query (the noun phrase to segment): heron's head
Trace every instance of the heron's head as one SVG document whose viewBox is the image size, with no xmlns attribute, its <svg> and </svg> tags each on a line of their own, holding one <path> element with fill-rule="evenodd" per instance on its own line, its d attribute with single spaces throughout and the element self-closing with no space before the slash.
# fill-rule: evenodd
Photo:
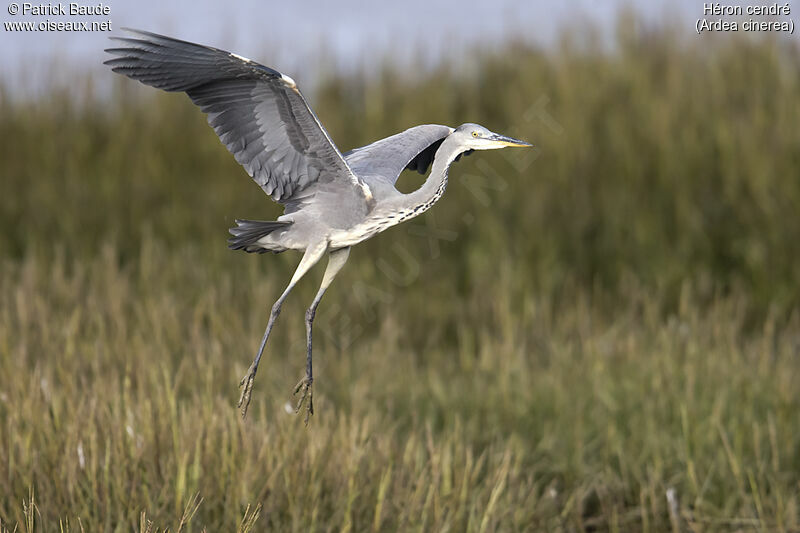
<svg viewBox="0 0 800 533">
<path fill-rule="evenodd" d="M 533 145 L 521 140 L 495 133 L 480 125 L 472 123 L 467 123 L 457 127 L 451 135 L 457 137 L 458 141 L 468 149 L 473 150 L 486 150 L 503 148 L 508 147 L 529 147 Z"/>
</svg>

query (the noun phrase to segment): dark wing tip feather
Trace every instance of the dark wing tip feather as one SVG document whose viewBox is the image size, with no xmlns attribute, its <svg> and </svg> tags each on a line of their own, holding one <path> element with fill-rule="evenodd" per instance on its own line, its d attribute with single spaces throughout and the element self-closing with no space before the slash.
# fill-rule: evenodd
<svg viewBox="0 0 800 533">
<path fill-rule="evenodd" d="M 405 169 L 414 171 L 415 170 L 420 174 L 424 175 L 434 159 L 437 150 L 444 140 L 444 138 L 441 138 L 428 146 L 417 154 L 408 164 Z"/>
<path fill-rule="evenodd" d="M 126 55 L 130 53 L 130 48 L 127 48 L 115 47 L 113 48 L 108 48 L 104 49 L 104 52 L 114 55 Z"/>
</svg>

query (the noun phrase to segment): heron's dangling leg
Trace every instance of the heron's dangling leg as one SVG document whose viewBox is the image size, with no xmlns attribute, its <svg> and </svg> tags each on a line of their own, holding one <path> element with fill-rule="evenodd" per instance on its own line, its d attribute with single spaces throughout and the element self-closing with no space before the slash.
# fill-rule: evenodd
<svg viewBox="0 0 800 533">
<path fill-rule="evenodd" d="M 301 393 L 296 408 L 296 412 L 300 411 L 304 403 L 306 404 L 306 413 L 304 421 L 308 425 L 309 416 L 313 414 L 313 403 L 312 386 L 313 382 L 312 361 L 312 332 L 313 322 L 317 308 L 325 292 L 348 259 L 350 247 L 330 252 L 327 266 L 319 289 L 312 303 L 306 312 L 305 317 L 307 336 L 307 351 L 306 372 L 304 378 L 295 386 L 294 394 Z"/>
<path fill-rule="evenodd" d="M 323 255 L 327 247 L 327 243 L 320 243 L 313 246 L 309 246 L 306 250 L 290 282 L 287 287 L 272 307 L 268 323 L 263 336 L 259 349 L 255 358 L 239 385 L 242 390 L 238 405 L 241 409 L 243 419 L 246 415 L 251 397 L 255 375 L 267 341 L 274 324 L 280 313 L 282 304 L 294 286 Z"/>
</svg>

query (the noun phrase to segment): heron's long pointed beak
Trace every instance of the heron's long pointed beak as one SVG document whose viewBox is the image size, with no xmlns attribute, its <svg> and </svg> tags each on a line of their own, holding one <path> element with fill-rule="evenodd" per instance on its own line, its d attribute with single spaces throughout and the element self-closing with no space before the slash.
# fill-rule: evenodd
<svg viewBox="0 0 800 533">
<path fill-rule="evenodd" d="M 502 135 L 498 134 L 494 134 L 488 139 L 494 142 L 500 144 L 501 146 L 520 147 L 529 147 L 533 146 L 533 145 L 525 141 Z"/>
</svg>

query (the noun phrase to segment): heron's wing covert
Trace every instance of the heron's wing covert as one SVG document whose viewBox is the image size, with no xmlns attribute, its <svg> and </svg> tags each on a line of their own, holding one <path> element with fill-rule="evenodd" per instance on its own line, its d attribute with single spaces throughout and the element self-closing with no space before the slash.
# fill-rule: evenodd
<svg viewBox="0 0 800 533">
<path fill-rule="evenodd" d="M 357 148 L 345 153 L 344 157 L 350 167 L 357 176 L 367 176 L 384 179 L 392 184 L 396 183 L 400 174 L 404 169 L 415 170 L 424 175 L 434 158 L 436 151 L 443 141 L 454 129 L 441 125 L 429 124 L 416 126 L 363 147 Z"/>
<path fill-rule="evenodd" d="M 127 30 L 138 38 L 113 38 L 127 46 L 105 50 L 119 57 L 106 61 L 113 71 L 165 91 L 184 91 L 208 116 L 208 121 L 223 143 L 261 188 L 276 201 L 284 204 L 311 183 L 341 181 L 343 186 L 358 188 L 363 195 L 364 185 L 349 167 L 291 78 L 275 70 L 229 52 L 138 30 Z"/>
</svg>

